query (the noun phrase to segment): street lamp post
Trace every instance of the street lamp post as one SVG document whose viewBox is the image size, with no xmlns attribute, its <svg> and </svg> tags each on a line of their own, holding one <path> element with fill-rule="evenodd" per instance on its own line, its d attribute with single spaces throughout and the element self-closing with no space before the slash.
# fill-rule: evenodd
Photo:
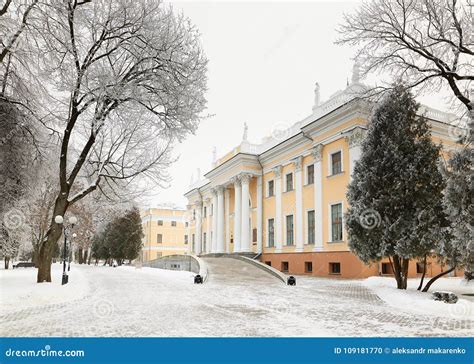
<svg viewBox="0 0 474 364">
<path fill-rule="evenodd" d="M 69 272 L 71 267 L 71 263 L 73 252 L 73 239 L 77 236 L 75 232 L 74 234 L 73 232 L 72 237 L 69 242 L 69 252 L 68 257 L 69 255 L 68 264 L 68 270 Z"/>
<path fill-rule="evenodd" d="M 67 238 L 68 230 L 65 224 L 64 223 L 64 219 L 61 215 L 57 215 L 55 218 L 55 222 L 58 224 L 62 224 L 63 226 L 64 241 L 63 256 L 63 268 L 62 281 L 62 285 L 64 285 L 68 283 L 68 275 L 66 272 L 67 249 Z M 70 229 L 72 229 L 77 222 L 77 218 L 75 216 L 71 216 L 68 221 L 70 225 Z"/>
</svg>

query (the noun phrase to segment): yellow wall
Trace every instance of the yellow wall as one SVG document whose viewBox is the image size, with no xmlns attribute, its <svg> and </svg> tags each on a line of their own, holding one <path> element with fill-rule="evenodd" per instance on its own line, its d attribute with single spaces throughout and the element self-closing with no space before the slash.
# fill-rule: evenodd
<svg viewBox="0 0 474 364">
<path fill-rule="evenodd" d="M 185 243 L 184 237 L 187 233 L 184 220 L 185 210 L 159 209 L 149 209 L 142 212 L 142 222 L 145 235 L 143 242 L 143 257 L 144 261 L 156 259 L 157 257 L 178 254 L 183 254 L 187 251 L 188 247 Z M 162 243 L 158 244 L 158 234 L 162 234 Z M 158 225 L 158 220 L 164 221 L 162 226 Z M 176 226 L 172 226 L 172 221 L 176 221 Z M 188 241 L 191 242 L 191 237 Z"/>
</svg>

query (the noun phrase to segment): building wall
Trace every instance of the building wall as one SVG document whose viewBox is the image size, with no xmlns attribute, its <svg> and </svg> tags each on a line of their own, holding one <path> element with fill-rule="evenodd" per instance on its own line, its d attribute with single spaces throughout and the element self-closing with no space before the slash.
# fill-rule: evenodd
<svg viewBox="0 0 474 364">
<path fill-rule="evenodd" d="M 185 242 L 185 236 L 187 233 L 185 225 L 185 215 L 186 211 L 182 210 L 162 209 L 149 209 L 142 212 L 142 224 L 145 235 L 142 249 L 144 261 L 154 260 L 162 256 L 178 254 L 184 254 L 189 250 Z M 158 234 L 162 234 L 162 243 L 158 243 Z M 176 226 L 172 226 L 172 221 L 176 222 Z M 159 225 L 159 221 L 163 221 L 163 225 Z"/>
<path fill-rule="evenodd" d="M 343 240 L 333 242 L 331 238 L 331 204 L 341 203 L 343 217 L 348 207 L 346 195 L 352 169 L 351 160 L 357 160 L 356 156 L 360 155 L 360 139 L 357 143 L 357 131 L 362 132 L 368 121 L 356 104 L 328 114 L 316 122 L 310 123 L 304 136 L 296 135 L 255 157 L 258 163 L 250 164 L 235 149 L 218 162 L 209 178 L 209 183 L 200 189 L 187 193 L 191 208 L 201 199 L 212 199 L 212 189 L 222 185 L 227 192 L 225 224 L 231 233 L 225 239 L 232 239 L 232 243 L 226 240 L 227 252 L 235 252 L 235 199 L 234 184 L 235 178 L 243 174 L 251 175 L 249 186 L 249 197 L 252 202 L 250 212 L 250 251 L 262 253 L 261 260 L 269 262 L 277 269 L 282 269 L 282 262 L 289 262 L 289 274 L 308 274 L 320 276 L 351 278 L 361 278 L 381 273 L 381 267 L 385 260 L 377 264 L 365 265 L 349 250 L 347 232 L 343 221 Z M 281 209 L 280 234 L 275 231 L 275 247 L 268 247 L 268 220 L 277 218 L 277 196 L 268 196 L 268 183 L 273 179 L 275 193 L 279 182 L 281 193 Z M 446 157 L 456 145 L 449 135 L 448 125 L 432 120 L 433 139 L 434 143 L 442 143 L 444 148 L 442 154 Z M 320 247 L 315 244 L 308 244 L 308 211 L 321 209 L 321 231 L 316 231 L 316 235 L 322 231 L 322 242 Z M 342 172 L 331 176 L 331 154 L 338 151 L 342 152 Z M 254 228 L 258 228 L 258 210 L 261 202 L 262 224 L 261 229 L 262 247 L 260 251 L 252 233 Z M 286 219 L 287 215 L 293 215 L 294 226 L 293 230 L 294 244 L 288 245 L 286 234 Z M 307 184 L 307 166 L 313 164 L 321 175 L 320 179 L 311 184 Z M 429 265 L 428 276 L 441 272 L 442 268 L 433 261 Z M 286 176 L 289 172 L 293 174 L 293 190 L 286 192 Z M 342 269 L 338 275 L 329 272 L 329 263 L 339 263 Z M 301 158 L 301 184 L 297 186 L 296 174 L 298 165 L 295 158 Z M 302 249 L 298 252 L 297 227 L 302 226 Z M 262 201 L 258 201 L 257 180 L 261 175 L 262 181 Z M 301 189 L 301 215 L 297 214 L 297 188 Z M 416 276 L 416 262 L 411 262 L 409 272 L 411 276 Z M 312 262 L 313 272 L 305 272 L 305 262 Z M 315 201 L 316 192 L 321 189 L 322 201 Z M 318 146 L 322 150 L 320 163 L 316 158 Z M 275 175 L 275 168 L 281 168 L 281 174 L 279 178 Z M 298 216 L 302 217 L 301 224 L 297 221 Z M 276 241 L 277 235 L 281 236 L 281 241 Z M 245 161 L 239 166 L 239 158 Z M 283 248 L 278 250 L 279 242 Z"/>
</svg>

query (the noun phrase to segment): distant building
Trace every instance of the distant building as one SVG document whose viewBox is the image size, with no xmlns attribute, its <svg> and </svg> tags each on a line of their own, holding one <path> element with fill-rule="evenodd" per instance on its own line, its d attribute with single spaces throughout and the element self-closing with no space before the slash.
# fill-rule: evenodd
<svg viewBox="0 0 474 364">
<path fill-rule="evenodd" d="M 214 153 L 213 169 L 204 174 L 204 178 L 193 182 L 185 196 L 188 200 L 189 232 L 192 242 L 188 249 L 196 254 L 217 253 L 258 253 L 262 261 L 284 272 L 325 276 L 335 276 L 351 278 L 391 273 L 391 266 L 386 258 L 379 263 L 367 266 L 349 250 L 344 218 L 348 205 L 346 194 L 354 166 L 361 154 L 361 143 L 365 136 L 370 111 L 366 100 L 357 96 L 366 91 L 366 86 L 359 82 L 359 67 L 354 67 L 352 81 L 345 90 L 334 93 L 327 101 L 320 103 L 319 87 L 316 83 L 313 112 L 307 118 L 293 124 L 275 124 L 272 134 L 257 144 L 247 141 L 248 129 L 245 125 L 242 143 L 219 159 Z M 422 106 L 420 110 L 429 121 L 433 139 L 436 143 L 442 142 L 446 154 L 456 147 L 454 136 L 459 132 L 450 123 L 455 116 Z M 410 264 L 410 277 L 422 272 L 420 264 Z M 428 275 L 436 274 L 441 268 L 433 262 L 426 271 Z"/>
<path fill-rule="evenodd" d="M 143 261 L 153 260 L 164 256 L 176 254 L 186 254 L 188 250 L 187 246 L 188 244 L 186 232 L 185 219 L 186 211 L 177 209 L 152 208 L 142 211 L 142 224 L 145 236 L 143 240 Z"/>
</svg>

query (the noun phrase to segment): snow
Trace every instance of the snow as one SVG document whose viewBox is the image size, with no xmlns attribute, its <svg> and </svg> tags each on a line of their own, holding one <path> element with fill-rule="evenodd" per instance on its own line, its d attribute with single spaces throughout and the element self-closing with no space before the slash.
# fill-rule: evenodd
<svg viewBox="0 0 474 364">
<path fill-rule="evenodd" d="M 396 291 L 394 278 L 372 278 L 365 280 L 344 280 L 297 276 L 297 286 L 288 286 L 269 274 L 241 260 L 225 258 L 205 258 L 209 271 L 209 278 L 205 284 L 193 284 L 194 273 L 143 267 L 123 266 L 117 267 L 86 265 L 72 265 L 70 275 L 70 284 L 61 287 L 61 264 L 53 264 L 54 283 L 35 284 L 36 269 L 0 270 L 1 299 L 0 336 L 65 336 L 86 337 L 90 336 L 187 337 L 257 337 L 274 336 L 278 337 L 397 336 L 470 336 L 473 321 L 464 310 L 472 309 L 472 303 L 464 299 L 453 305 L 432 301 L 429 294 L 422 294 L 413 290 L 416 280 L 410 281 L 410 289 L 405 292 Z M 467 290 L 460 279 L 445 279 L 433 288 L 459 292 Z"/>
<path fill-rule="evenodd" d="M 390 277 L 371 277 L 363 281 L 363 285 L 369 288 L 389 305 L 400 310 L 415 313 L 420 313 L 451 318 L 472 320 L 474 317 L 474 302 L 462 294 L 474 294 L 474 282 L 468 282 L 461 278 L 456 277 L 448 278 L 440 278 L 431 286 L 429 292 L 424 293 L 416 290 L 419 284 L 419 279 L 408 279 L 408 286 L 407 290 L 400 290 L 396 288 L 396 284 L 394 278 Z M 441 301 L 436 301 L 431 298 L 434 291 L 448 291 L 456 293 L 459 299 L 457 303 L 453 304 L 449 304 Z M 425 283 L 429 280 L 428 278 Z"/>
<path fill-rule="evenodd" d="M 27 268 L 7 269 L 0 269 L 0 312 L 5 313 L 44 305 L 64 303 L 80 299 L 86 295 L 88 291 L 88 283 L 82 271 L 75 264 L 71 264 L 71 270 L 69 273 L 69 283 L 63 286 L 61 284 L 61 280 L 63 265 L 58 263 L 54 263 L 51 268 L 52 278 L 53 282 L 40 284 L 36 283 L 37 268 Z"/>
</svg>

